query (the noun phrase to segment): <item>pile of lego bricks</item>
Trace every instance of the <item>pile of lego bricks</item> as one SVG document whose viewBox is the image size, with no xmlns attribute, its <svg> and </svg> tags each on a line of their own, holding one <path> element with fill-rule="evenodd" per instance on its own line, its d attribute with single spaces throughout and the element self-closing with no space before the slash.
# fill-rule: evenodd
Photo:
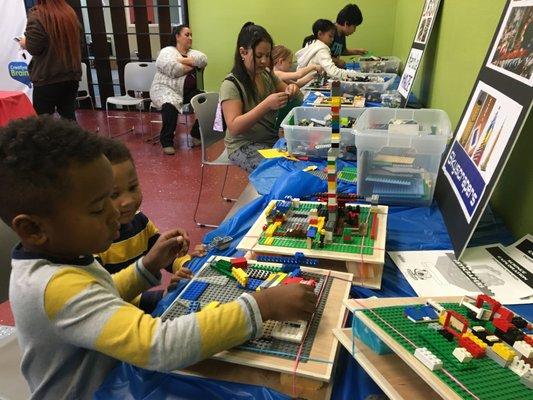
<svg viewBox="0 0 533 400">
<path fill-rule="evenodd" d="M 416 323 L 412 321 L 419 317 L 422 310 L 419 306 L 411 307 L 400 306 L 376 308 L 361 311 L 399 344 L 425 364 L 442 381 L 461 397 L 469 400 L 473 398 L 442 370 L 442 367 L 480 399 L 495 400 L 503 400 L 533 398 L 533 393 L 528 385 L 531 371 L 526 371 L 529 365 L 523 360 L 526 356 L 513 349 L 525 338 L 531 342 L 531 337 L 515 327 L 516 335 L 501 332 L 492 322 L 473 318 L 471 311 L 467 308 L 456 303 L 442 303 L 447 312 L 451 311 L 473 328 L 457 341 L 444 326 L 434 322 L 427 323 L 432 317 L 423 316 Z M 471 355 L 460 343 L 467 335 L 480 346 L 473 346 L 485 349 L 486 353 Z M 496 350 L 500 355 L 492 357 L 495 347 L 505 347 L 506 354 Z M 531 357 L 532 347 L 526 344 L 529 349 L 527 356 Z M 502 357 L 506 357 L 510 361 L 506 364 Z M 410 340 L 416 348 L 406 340 L 401 335 Z M 515 317 L 516 321 L 523 320 L 519 317 Z M 510 359 L 514 359 L 512 367 Z M 465 355 L 470 359 L 464 360 Z"/>
<path fill-rule="evenodd" d="M 249 262 L 243 258 L 229 260 L 222 257 L 211 258 L 198 272 L 189 284 L 162 316 L 162 320 L 171 319 L 233 301 L 243 293 L 264 289 L 278 284 L 297 283 L 312 283 L 315 287 L 315 293 L 323 292 L 303 345 L 300 357 L 300 362 L 307 362 L 327 300 L 328 295 L 331 285 L 331 280 L 326 282 L 324 276 L 300 271 L 299 265 L 316 265 L 317 260 L 297 257 L 277 257 L 286 263 L 275 265 L 270 259 L 260 262 Z M 264 324 L 264 335 L 259 339 L 250 341 L 238 347 L 244 350 L 272 355 L 283 358 L 296 359 L 301 343 L 278 339 L 272 336 L 272 331 L 279 322 L 267 320 Z M 241 280 L 242 274 L 239 270 L 245 271 L 247 276 L 246 281 Z"/>
<path fill-rule="evenodd" d="M 305 236 L 301 238 L 286 236 L 285 232 L 298 226 L 306 233 L 308 226 L 308 217 L 312 209 L 316 208 L 317 204 L 301 202 L 298 207 L 290 206 L 287 220 L 277 229 L 273 236 L 268 237 L 266 231 L 262 232 L 261 236 L 257 242 L 262 245 L 270 245 L 276 247 L 285 247 L 297 249 L 307 249 L 307 239 Z M 345 235 L 334 235 L 331 243 L 327 243 L 321 244 L 318 237 L 313 240 L 311 248 L 339 252 L 356 254 L 373 255 L 374 239 L 370 236 L 375 232 L 374 225 L 377 225 L 377 220 L 373 218 L 369 218 L 370 207 L 360 207 L 359 221 L 368 221 L 368 225 L 364 236 L 355 235 L 351 235 L 350 240 L 346 240 Z"/>
</svg>

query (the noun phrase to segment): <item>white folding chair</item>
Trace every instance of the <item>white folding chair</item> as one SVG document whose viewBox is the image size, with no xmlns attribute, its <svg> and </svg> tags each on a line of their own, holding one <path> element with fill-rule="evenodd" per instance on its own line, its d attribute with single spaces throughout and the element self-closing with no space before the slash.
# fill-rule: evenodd
<svg viewBox="0 0 533 400">
<path fill-rule="evenodd" d="M 201 166 L 201 177 L 197 200 L 193 219 L 198 227 L 219 227 L 217 225 L 198 222 L 197 215 L 203 186 L 205 166 L 222 166 L 226 167 L 223 184 L 220 194 L 225 201 L 231 202 L 236 200 L 225 197 L 223 193 L 227 179 L 228 167 L 234 165 L 228 157 L 227 150 L 223 143 L 225 133 L 214 131 L 213 128 L 219 96 L 216 92 L 200 93 L 193 97 L 191 103 L 199 123 L 201 139 L 201 151 L 202 155 Z M 211 157 L 212 151 L 207 151 L 214 148 L 216 157 Z M 223 146 L 223 152 L 215 151 Z"/>
<path fill-rule="evenodd" d="M 121 96 L 108 97 L 106 101 L 106 113 L 109 136 L 111 136 L 111 132 L 109 122 L 109 118 L 121 118 L 119 119 L 132 118 L 125 116 L 110 116 L 108 110 L 108 104 L 112 104 L 129 107 L 132 106 L 136 106 L 139 111 L 139 118 L 141 126 L 141 135 L 144 136 L 144 129 L 142 117 L 142 107 L 145 101 L 150 101 L 150 98 L 141 98 L 133 97 L 128 94 L 129 91 L 138 92 L 149 92 L 153 80 L 156 72 L 155 62 L 130 62 L 125 65 L 124 74 L 124 81 L 126 92 L 126 94 Z M 132 126 L 126 133 L 135 131 L 135 126 Z"/>
<path fill-rule="evenodd" d="M 81 65 L 82 73 L 82 77 L 79 86 L 77 95 L 76 100 L 78 103 L 83 100 L 89 99 L 90 101 L 92 110 L 94 111 L 94 103 L 89 91 L 88 81 L 87 64 L 83 63 Z"/>
</svg>

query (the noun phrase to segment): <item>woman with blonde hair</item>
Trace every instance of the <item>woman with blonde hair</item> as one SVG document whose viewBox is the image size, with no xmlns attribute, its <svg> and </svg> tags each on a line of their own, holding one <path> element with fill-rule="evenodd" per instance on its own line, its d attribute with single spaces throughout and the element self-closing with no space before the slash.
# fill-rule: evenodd
<svg viewBox="0 0 533 400">
<path fill-rule="evenodd" d="M 37 0 L 37 5 L 29 11 L 26 28 L 25 37 L 21 38 L 20 44 L 33 56 L 29 66 L 29 76 L 34 86 L 33 91 L 33 106 L 38 114 L 52 114 L 57 110 L 60 116 L 67 119 L 75 120 L 76 97 L 81 76 L 81 56 L 80 23 L 72 7 L 63 0 Z"/>
</svg>

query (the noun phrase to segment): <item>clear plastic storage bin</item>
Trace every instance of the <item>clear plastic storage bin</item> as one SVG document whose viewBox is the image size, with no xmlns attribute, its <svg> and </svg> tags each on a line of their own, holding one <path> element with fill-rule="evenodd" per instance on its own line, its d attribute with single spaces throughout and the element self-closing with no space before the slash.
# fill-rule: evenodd
<svg viewBox="0 0 533 400">
<path fill-rule="evenodd" d="M 312 119 L 323 120 L 331 112 L 330 108 L 308 107 L 294 107 L 286 116 L 280 125 L 284 131 L 284 136 L 287 142 L 287 149 L 291 154 L 326 158 L 328 149 L 327 145 L 331 143 L 331 127 L 309 126 L 299 126 L 298 123 L 303 119 Z M 352 128 L 340 128 L 341 137 L 340 146 L 341 153 L 340 157 L 347 159 L 356 159 L 355 143 L 355 139 Z M 366 109 L 356 108 L 341 108 L 340 113 L 340 118 L 346 117 L 359 118 Z"/>
<path fill-rule="evenodd" d="M 367 110 L 356 122 L 354 128 L 358 165 L 358 194 L 363 196 L 378 195 L 382 204 L 392 204 L 426 206 L 432 202 L 441 157 L 452 134 L 449 116 L 443 110 L 429 109 L 411 110 L 407 109 L 373 108 Z"/>
<path fill-rule="evenodd" d="M 359 60 L 359 64 L 361 72 L 368 73 L 392 73 L 397 74 L 399 71 L 401 61 L 400 58 L 393 56 L 385 56 L 380 58 L 385 60 L 376 61 L 368 60 L 370 61 Z"/>
<path fill-rule="evenodd" d="M 360 74 L 362 75 L 371 76 L 375 76 L 383 78 L 385 82 L 363 82 L 341 81 L 340 86 L 341 92 L 356 95 L 363 95 L 368 92 L 372 92 L 383 93 L 391 86 L 397 76 L 396 74 L 384 73 L 382 74 Z"/>
</svg>

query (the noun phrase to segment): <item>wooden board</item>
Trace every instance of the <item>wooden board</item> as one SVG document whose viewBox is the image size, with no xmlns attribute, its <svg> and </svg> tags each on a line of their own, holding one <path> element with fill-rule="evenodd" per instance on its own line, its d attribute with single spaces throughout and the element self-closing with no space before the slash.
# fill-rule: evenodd
<svg viewBox="0 0 533 400">
<path fill-rule="evenodd" d="M 381 355 L 374 353 L 371 349 L 358 339 L 353 337 L 351 328 L 346 328 L 342 329 L 334 329 L 333 332 L 340 342 L 359 364 L 391 400 L 426 400 L 441 399 L 441 397 L 410 368 L 406 364 L 399 356 L 393 353 L 391 354 Z M 352 355 L 353 346 L 356 350 Z M 352 346 L 352 342 L 356 345 Z"/>
<path fill-rule="evenodd" d="M 332 333 L 332 329 L 342 327 L 345 318 L 346 310 L 343 305 L 343 301 L 348 298 L 353 277 L 348 273 L 325 270 L 317 268 L 301 267 L 302 271 L 316 274 L 329 275 L 332 283 L 315 338 L 307 362 L 300 362 L 294 372 L 295 361 L 265 354 L 236 349 L 227 350 L 214 355 L 212 359 L 238 364 L 242 366 L 262 369 L 292 376 L 305 378 L 326 383 L 330 381 L 338 349 L 338 342 Z M 215 369 L 210 377 L 215 378 L 220 374 L 225 374 L 219 369 Z"/>
<path fill-rule="evenodd" d="M 230 367 L 224 362 L 219 360 L 209 359 L 196 364 L 180 372 L 183 373 L 207 378 L 252 385 L 264 386 L 276 390 L 289 396 L 313 400 L 323 400 L 330 399 L 333 383 L 329 383 L 296 376 L 289 374 L 261 369 L 240 365 L 233 365 Z"/>
<path fill-rule="evenodd" d="M 351 311 L 356 313 L 358 318 L 367 326 L 386 344 L 417 374 L 436 392 L 445 399 L 458 400 L 462 398 L 445 384 L 430 370 L 410 353 L 402 346 L 394 340 L 376 324 L 359 310 L 383 307 L 421 304 L 425 303 L 428 297 L 417 297 L 413 298 L 390 298 L 368 299 L 349 299 L 344 302 L 347 308 Z M 459 303 L 462 297 L 457 296 L 451 297 L 432 297 L 432 299 L 440 303 L 453 302 Z"/>
<path fill-rule="evenodd" d="M 263 211 L 248 232 L 237 246 L 238 250 L 251 251 L 257 254 L 275 254 L 293 256 L 296 251 L 300 251 L 308 257 L 337 261 L 342 261 L 344 269 L 353 274 L 354 278 L 353 283 L 360 286 L 378 289 L 381 288 L 381 282 L 385 253 L 386 232 L 387 222 L 388 206 L 378 205 L 378 224 L 377 237 L 374 242 L 374 250 L 372 255 L 367 255 L 311 249 L 297 249 L 289 247 L 272 246 L 259 244 L 258 241 L 263 231 L 262 228 L 266 223 L 266 213 Z M 322 262 L 320 267 L 334 270 L 338 263 Z M 318 202 L 305 202 L 308 203 L 321 204 Z M 369 206 L 360 204 L 361 207 L 371 207 Z M 354 205 L 356 204 L 350 203 L 346 205 Z M 269 205 L 276 200 L 272 200 Z"/>
</svg>

